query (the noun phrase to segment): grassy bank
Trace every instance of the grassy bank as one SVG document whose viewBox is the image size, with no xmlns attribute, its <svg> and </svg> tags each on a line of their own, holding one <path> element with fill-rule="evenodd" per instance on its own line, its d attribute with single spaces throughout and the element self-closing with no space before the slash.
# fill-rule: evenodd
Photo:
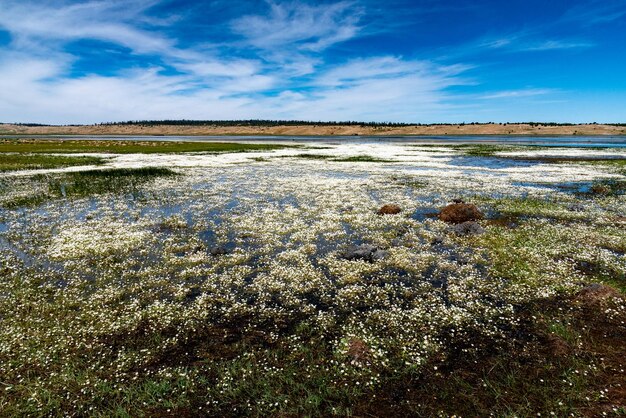
<svg viewBox="0 0 626 418">
<path fill-rule="evenodd" d="M 285 148 L 285 145 L 267 144 L 254 144 L 207 142 L 181 142 L 159 141 L 123 141 L 101 140 L 43 140 L 17 139 L 15 140 L 0 140 L 0 153 L 97 153 L 128 154 L 137 153 L 141 154 L 160 153 L 178 153 L 201 152 L 215 153 L 228 152 L 263 151 Z"/>
<path fill-rule="evenodd" d="M 90 165 L 99 165 L 105 163 L 102 158 L 82 156 L 66 156 L 48 155 L 26 154 L 14 154 L 0 153 L 0 172 L 22 170 L 46 169 L 65 168 L 63 167 Z"/>
</svg>

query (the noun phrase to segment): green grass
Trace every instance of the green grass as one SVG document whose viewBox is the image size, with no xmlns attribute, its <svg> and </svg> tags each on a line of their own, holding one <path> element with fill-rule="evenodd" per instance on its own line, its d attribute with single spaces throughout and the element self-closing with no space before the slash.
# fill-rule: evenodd
<svg viewBox="0 0 626 418">
<path fill-rule="evenodd" d="M 176 175 L 177 173 L 167 168 L 150 167 L 123 169 L 108 169 L 76 172 L 50 176 L 44 175 L 33 176 L 33 181 L 43 183 L 45 191 L 37 191 L 27 195 L 19 196 L 4 202 L 3 207 L 10 208 L 36 206 L 53 199 L 64 198 L 70 199 L 110 193 L 138 193 L 140 186 L 147 182 L 157 178 Z M 0 192 L 8 192 L 3 187 Z"/>
<path fill-rule="evenodd" d="M 552 334 L 557 336 L 572 346 L 576 345 L 579 339 L 579 334 L 569 325 L 564 321 L 556 319 L 552 319 L 547 325 L 547 331 Z"/>
<path fill-rule="evenodd" d="M 493 157 L 497 152 L 508 151 L 514 150 L 509 146 L 505 146 L 485 144 L 477 144 L 475 145 L 468 145 L 464 147 L 460 147 L 466 155 L 470 156 L 481 157 Z"/>
<path fill-rule="evenodd" d="M 589 164 L 605 166 L 619 169 L 626 170 L 626 158 L 622 159 L 617 159 L 613 158 L 613 159 L 608 158 L 606 159 L 590 161 L 586 162 Z M 624 175 L 626 175 L 626 171 L 625 170 Z"/>
<path fill-rule="evenodd" d="M 0 172 L 22 170 L 45 169 L 53 169 L 73 166 L 92 165 L 98 165 L 104 163 L 103 158 L 82 156 L 68 156 L 48 155 L 26 154 L 0 154 Z"/>
<path fill-rule="evenodd" d="M 123 154 L 139 153 L 143 154 L 160 153 L 213 152 L 211 153 L 228 152 L 265 151 L 279 149 L 293 146 L 270 144 L 252 144 L 217 142 L 180 142 L 158 141 L 123 141 L 101 140 L 49 140 L 0 140 L 0 153 L 100 153 Z"/>
<path fill-rule="evenodd" d="M 588 194 L 592 194 L 606 196 L 617 196 L 622 195 L 626 193 L 626 180 L 603 180 L 594 182 Z"/>
<path fill-rule="evenodd" d="M 626 250 L 626 240 L 619 225 L 610 225 L 589 227 L 585 222 L 577 223 L 573 221 L 564 229 L 556 223 L 538 219 L 520 219 L 517 227 L 513 228 L 498 226 L 489 227 L 487 233 L 478 238 L 478 244 L 486 253 L 486 258 L 489 262 L 489 274 L 493 277 L 502 278 L 511 282 L 533 287 L 547 280 L 562 276 L 564 283 L 568 277 L 575 276 L 590 282 L 602 282 L 622 290 L 626 289 L 626 280 L 620 258 Z M 562 264 L 558 266 L 549 264 L 549 260 L 560 260 Z"/>
<path fill-rule="evenodd" d="M 626 159 L 623 159 L 619 160 L 606 160 L 598 163 L 615 170 L 620 174 L 624 176 L 626 176 Z"/>
<path fill-rule="evenodd" d="M 473 199 L 483 205 L 492 207 L 499 217 L 504 218 L 548 218 L 560 220 L 572 220 L 585 218 L 585 213 L 571 211 L 564 205 L 548 199 L 534 198 L 530 197 L 524 198 L 509 198 L 509 197 L 497 199 L 488 198 L 481 196 L 477 196 Z"/>
<path fill-rule="evenodd" d="M 440 152 L 446 152 L 449 150 L 453 150 L 462 151 L 464 155 L 480 157 L 491 157 L 495 155 L 495 153 L 505 151 L 514 151 L 522 149 L 523 147 L 511 145 L 478 144 L 477 144 L 420 144 L 414 146 L 418 148 L 443 148 L 446 150 Z"/>
<path fill-rule="evenodd" d="M 589 385 L 588 380 L 573 370 L 585 370 L 586 362 L 582 359 L 568 359 L 546 358 L 543 366 L 525 364 L 522 356 L 508 356 L 504 354 L 492 361 L 491 367 L 482 370 L 482 377 L 474 376 L 470 380 L 461 373 L 455 373 L 449 381 L 444 383 L 439 388 L 438 396 L 442 404 L 452 405 L 453 410 L 463 414 L 463 416 L 487 416 L 495 410 L 500 413 L 496 416 L 511 417 L 536 415 L 536 411 L 556 411 L 558 416 L 566 416 L 576 411 L 576 404 L 580 402 L 580 393 L 584 393 Z"/>
<path fill-rule="evenodd" d="M 405 187 L 411 190 L 414 189 L 422 189 L 428 186 L 428 182 L 427 182 L 420 178 L 416 176 L 402 175 L 395 174 L 389 177 L 389 181 L 397 184 L 398 186 Z"/>
<path fill-rule="evenodd" d="M 569 157 L 565 156 L 535 156 L 511 157 L 504 156 L 498 158 L 506 158 L 518 160 L 531 161 L 552 164 L 569 164 L 573 163 L 582 164 L 591 164 L 593 165 L 617 168 L 621 168 L 626 167 L 626 159 L 619 159 L 608 157 L 597 157 L 573 156 Z M 622 172 L 626 175 L 626 170 Z"/>
<path fill-rule="evenodd" d="M 0 206 L 6 208 L 10 209 L 24 207 L 32 207 L 40 205 L 50 199 L 50 196 L 44 193 L 36 193 L 28 195 L 16 197 L 2 203 Z"/>
<path fill-rule="evenodd" d="M 556 416 L 567 416 L 576 411 L 581 401 L 580 393 L 588 393 L 589 379 L 574 371 L 586 369 L 585 359 L 572 358 L 568 359 L 553 358 L 545 358 L 544 364 L 538 364 L 538 359 L 534 357 L 532 363 L 519 352 L 512 354 L 503 353 L 497 357 L 489 359 L 478 359 L 479 365 L 469 366 L 455 370 L 440 376 L 424 379 L 424 385 L 413 390 L 416 399 L 408 404 L 413 416 L 479 416 L 522 417 L 537 416 L 537 410 L 549 416 L 549 411 L 558 412 Z M 445 415 L 437 412 L 445 410 Z"/>
<path fill-rule="evenodd" d="M 49 182 L 49 191 L 52 196 L 61 197 L 82 197 L 91 195 L 129 191 L 135 191 L 139 185 L 155 178 L 159 177 L 176 175 L 175 171 L 166 168 L 148 167 L 143 168 L 123 169 L 112 169 L 88 171 L 72 173 L 67 174 L 58 180 L 53 180 Z"/>
<path fill-rule="evenodd" d="M 503 198 L 496 201 L 494 205 L 498 211 L 508 215 L 540 216 L 562 210 L 562 207 L 558 204 L 552 201 L 535 198 Z"/>
</svg>

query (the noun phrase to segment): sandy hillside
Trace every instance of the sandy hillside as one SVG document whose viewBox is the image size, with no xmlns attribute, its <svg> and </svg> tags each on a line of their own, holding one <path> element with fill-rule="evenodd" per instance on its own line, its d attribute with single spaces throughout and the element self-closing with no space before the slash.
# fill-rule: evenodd
<svg viewBox="0 0 626 418">
<path fill-rule="evenodd" d="M 599 125 L 593 124 L 566 126 L 532 126 L 528 124 L 502 124 L 460 125 L 436 125 L 389 127 L 348 126 L 348 125 L 330 126 L 301 125 L 297 126 L 234 126 L 230 127 L 218 126 L 171 126 L 111 125 L 107 126 L 99 125 L 71 126 L 40 126 L 32 127 L 8 124 L 0 124 L 0 134 L 43 135 L 59 134 L 78 135 L 313 135 L 379 135 L 384 136 L 407 135 L 626 135 L 626 126 Z"/>
</svg>

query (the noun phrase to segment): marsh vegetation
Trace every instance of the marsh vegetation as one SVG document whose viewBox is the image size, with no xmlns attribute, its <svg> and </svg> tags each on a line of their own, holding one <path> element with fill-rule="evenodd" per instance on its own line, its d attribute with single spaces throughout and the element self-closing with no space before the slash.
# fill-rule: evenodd
<svg viewBox="0 0 626 418">
<path fill-rule="evenodd" d="M 200 152 L 209 153 L 254 151 L 268 151 L 287 147 L 285 145 L 267 144 L 258 144 L 207 142 L 154 141 L 85 140 L 58 140 L 0 139 L 0 156 L 6 157 L 5 153 L 55 154 L 78 153 L 131 154 L 196 153 Z"/>
<path fill-rule="evenodd" d="M 623 150 L 481 148 L 468 156 L 465 148 L 377 144 L 327 145 L 311 148 L 262 147 L 243 153 L 169 155 L 164 153 L 114 155 L 87 171 L 74 168 L 5 173 L 0 179 L 0 411 L 9 416 L 195 416 L 449 416 L 624 415 L 624 340 L 626 336 L 626 212 L 623 166 L 614 163 L 574 161 L 572 155 L 624 158 Z M 436 216 L 444 206 L 461 201 L 473 203 L 482 215 L 471 218 L 479 227 L 462 233 Z M 532 158 L 546 155 L 571 159 L 554 163 Z"/>
<path fill-rule="evenodd" d="M 11 154 L 0 154 L 0 172 L 20 170 L 25 170 L 58 168 L 76 166 L 99 165 L 103 163 L 103 159 L 98 157 L 76 156 L 69 156 L 30 154 L 21 153 Z"/>
</svg>

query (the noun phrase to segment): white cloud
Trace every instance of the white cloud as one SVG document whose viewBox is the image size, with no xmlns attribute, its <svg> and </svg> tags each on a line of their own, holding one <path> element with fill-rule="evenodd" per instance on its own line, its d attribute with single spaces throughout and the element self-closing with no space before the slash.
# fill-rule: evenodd
<svg viewBox="0 0 626 418">
<path fill-rule="evenodd" d="M 232 29 L 237 33 L 245 37 L 248 43 L 258 48 L 271 50 L 284 47 L 293 46 L 297 49 L 309 51 L 321 51 L 334 44 L 348 40 L 356 36 L 360 29 L 358 23 L 361 12 L 352 2 L 343 1 L 332 4 L 311 5 L 300 2 L 277 3 L 269 1 L 270 15 L 254 15 L 244 16 L 232 22 Z"/>
<path fill-rule="evenodd" d="M 331 69 L 322 74 L 312 81 L 314 88 L 310 95 L 289 95 L 280 97 L 271 104 L 278 114 L 287 116 L 291 114 L 308 119 L 335 120 L 339 119 L 366 120 L 388 120 L 411 121 L 422 120 L 444 114 L 455 106 L 446 90 L 450 87 L 469 83 L 460 75 L 471 67 L 465 66 L 440 66 L 427 61 L 407 60 L 401 58 L 385 56 L 354 60 Z"/>
<path fill-rule="evenodd" d="M 444 80 L 446 75 L 456 75 L 469 69 L 469 66 L 436 66 L 427 61 L 416 61 L 404 60 L 400 58 L 391 56 L 386 56 L 382 57 L 374 57 L 354 60 L 350 62 L 334 68 L 326 72 L 316 80 L 317 84 L 323 86 L 348 86 L 361 84 L 369 80 L 382 79 L 390 79 L 418 77 L 422 77 L 426 74 L 437 74 L 439 80 Z M 433 88 L 439 87 L 434 83 Z"/>
<path fill-rule="evenodd" d="M 203 60 L 200 56 L 198 61 L 184 61 L 176 63 L 176 67 L 181 70 L 200 76 L 243 77 L 252 76 L 260 70 L 260 66 L 255 62 L 248 60 L 236 60 L 229 61 L 207 60 Z"/>
<path fill-rule="evenodd" d="M 27 1 L 4 0 L 0 12 L 0 26 L 11 33 L 16 44 L 32 46 L 38 44 L 42 48 L 52 48 L 57 43 L 85 39 L 91 39 L 112 42 L 140 53 L 157 53 L 176 54 L 174 41 L 153 32 L 136 28 L 136 24 L 142 21 L 143 12 L 155 3 L 154 2 L 140 1 L 91 1 L 79 3 L 46 3 Z"/>
<path fill-rule="evenodd" d="M 508 52 L 528 52 L 539 51 L 562 50 L 590 48 L 596 44 L 586 41 L 567 39 L 536 39 L 541 37 L 537 34 L 527 31 L 511 35 L 486 40 L 479 43 L 479 47 L 497 50 L 502 50 Z"/>
<path fill-rule="evenodd" d="M 8 65 L 0 65 L 0 113 L 5 121 L 40 121 L 46 123 L 91 123 L 115 120 L 166 118 L 200 118 L 215 117 L 226 118 L 242 105 L 251 100 L 247 99 L 227 97 L 232 91 L 214 89 L 198 89 L 194 78 L 186 75 L 170 76 L 161 75 L 158 68 L 138 71 L 130 71 L 117 76 L 107 77 L 93 75 L 79 78 L 68 78 L 58 77 L 62 69 L 47 61 L 27 59 L 17 60 Z M 31 71 L 19 74 L 18 68 L 34 68 Z"/>
<path fill-rule="evenodd" d="M 548 40 L 532 44 L 533 43 L 521 47 L 520 50 L 525 51 L 539 51 L 562 50 L 588 48 L 595 46 L 592 42 L 588 42 L 565 40 Z"/>
<path fill-rule="evenodd" d="M 511 90 L 501 91 L 490 93 L 480 96 L 481 99 L 491 100 L 492 99 L 516 99 L 537 96 L 545 95 L 555 93 L 557 90 L 549 89 L 523 89 L 519 90 Z"/>
<path fill-rule="evenodd" d="M 576 22 L 585 26 L 589 26 L 611 22 L 626 16 L 626 3 L 619 0 L 614 1 L 600 0 L 592 0 L 575 6 L 569 9 L 562 19 L 565 22 Z"/>
<path fill-rule="evenodd" d="M 158 68 L 131 71 L 108 77 L 92 75 L 79 78 L 63 78 L 64 67 L 49 61 L 22 56 L 0 65 L 0 113 L 5 121 L 53 123 L 92 123 L 104 121 L 138 119 L 203 119 L 276 118 L 316 120 L 395 120 L 414 121 L 444 113 L 453 106 L 445 90 L 449 87 L 466 82 L 460 77 L 463 67 L 444 67 L 425 62 L 405 60 L 395 57 L 383 57 L 359 60 L 338 66 L 314 79 L 309 93 L 287 89 L 274 96 L 251 94 L 256 90 L 262 91 L 274 85 L 275 79 L 259 75 L 209 86 L 201 86 L 194 75 L 163 75 Z M 391 71 L 391 66 L 396 66 L 398 71 Z M 19 71 L 28 67 L 30 71 Z"/>
<path fill-rule="evenodd" d="M 158 0 L 94 0 L 81 3 L 61 1 L 4 0 L 0 12 L 0 27 L 11 32 L 13 43 L 0 51 L 0 115 L 4 121 L 52 123 L 93 123 L 105 121 L 137 119 L 227 119 L 250 118 L 396 120 L 411 121 L 452 107 L 446 91 L 447 87 L 465 83 L 460 76 L 467 66 L 441 66 L 428 62 L 386 56 L 357 59 L 322 70 L 322 49 L 359 35 L 360 10 L 352 3 L 344 1 L 325 5 L 311 5 L 297 2 L 283 3 L 270 2 L 268 16 L 245 16 L 236 20 L 231 27 L 246 39 L 245 45 L 238 43 L 234 48 L 255 48 L 262 57 L 255 59 L 232 56 L 224 59 L 203 49 L 180 48 L 176 39 L 164 35 L 159 25 L 168 25 L 171 21 L 151 18 L 147 12 Z M 112 75 L 91 74 L 78 77 L 70 73 L 79 58 L 63 52 L 67 43 L 85 39 L 106 41 L 129 48 L 134 54 L 146 56 L 144 67 L 120 71 Z M 165 71 L 162 62 L 175 68 L 177 72 Z M 154 54 L 160 59 L 151 62 Z"/>
<path fill-rule="evenodd" d="M 514 42 L 515 38 L 500 38 L 496 39 L 484 42 L 479 46 L 483 47 L 497 49 L 506 47 L 510 45 Z"/>
<path fill-rule="evenodd" d="M 61 51 L 65 43 L 87 39 L 109 42 L 128 48 L 136 54 L 149 54 L 156 55 L 169 64 L 182 71 L 188 71 L 198 76 L 213 76 L 242 77 L 251 75 L 260 69 L 256 61 L 242 59 L 222 60 L 205 52 L 177 47 L 177 39 L 170 38 L 151 28 L 155 25 L 159 26 L 171 23 L 171 20 L 156 19 L 146 16 L 146 10 L 160 2 L 155 0 L 104 0 L 78 3 L 44 4 L 28 1 L 2 0 L 6 2 L 0 9 L 0 27 L 10 32 L 13 38 L 13 49 L 41 55 Z M 137 23 L 148 22 L 148 28 L 140 28 Z"/>
<path fill-rule="evenodd" d="M 219 49 L 183 47 L 162 28 L 172 20 L 150 18 L 148 11 L 158 0 L 94 0 L 83 2 L 16 0 L 0 0 L 0 27 L 10 31 L 13 43 L 0 51 L 0 117 L 5 121 L 67 124 L 137 119 L 223 119 L 264 118 L 270 119 L 436 121 L 459 117 L 468 104 L 460 105 L 460 96 L 451 94 L 450 87 L 471 84 L 464 74 L 471 67 L 464 65 L 441 65 L 428 61 L 392 56 L 365 57 L 331 65 L 325 64 L 323 49 L 361 35 L 360 11 L 354 3 L 345 1 L 325 5 L 269 2 L 269 14 L 245 16 L 234 21 L 231 27 L 245 40 L 223 45 L 229 56 L 219 56 Z M 129 48 L 133 54 L 144 58 L 143 68 L 122 70 L 110 75 L 91 74 L 78 76 L 72 73 L 80 57 L 63 52 L 69 42 L 85 39 L 106 41 Z M 513 98 L 544 94 L 540 89 L 489 93 L 481 99 Z M 492 47 L 508 47 L 513 41 L 499 40 Z"/>
<path fill-rule="evenodd" d="M 151 28 L 155 25 L 165 25 L 171 23 L 168 19 L 155 19 L 146 15 L 146 10 L 160 2 L 153 0 L 105 0 L 76 3 L 57 2 L 41 4 L 41 2 L 7 0 L 0 10 L 0 27 L 11 33 L 13 41 L 8 48 L 0 51 L 7 66 L 12 58 L 28 56 L 39 63 L 57 61 L 55 77 L 62 78 L 80 57 L 62 53 L 64 46 L 69 42 L 89 39 L 109 42 L 131 49 L 134 54 L 152 56 L 146 62 L 147 72 L 164 62 L 187 76 L 184 89 L 189 90 L 219 86 L 218 91 L 223 94 L 247 91 L 253 92 L 271 87 L 274 83 L 274 77 L 261 74 L 263 69 L 259 61 L 247 59 L 220 59 L 201 50 L 178 48 L 176 39 L 170 38 Z M 138 27 L 140 22 L 147 22 L 149 29 Z M 152 57 L 157 56 L 156 64 L 150 64 Z M 99 78 L 110 82 L 116 78 Z M 125 79 L 127 75 L 121 74 L 117 79 Z M 15 78 L 15 84 L 19 84 L 19 79 Z M 68 85 L 73 80 L 67 79 Z M 170 94 L 164 90 L 163 95 Z"/>
</svg>

